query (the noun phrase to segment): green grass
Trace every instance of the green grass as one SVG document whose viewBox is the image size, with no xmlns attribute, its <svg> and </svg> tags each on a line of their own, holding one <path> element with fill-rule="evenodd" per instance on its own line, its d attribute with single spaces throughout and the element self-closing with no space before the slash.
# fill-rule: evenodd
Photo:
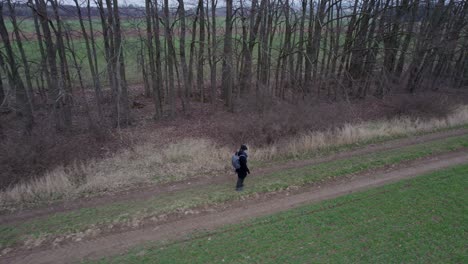
<svg viewBox="0 0 468 264">
<path fill-rule="evenodd" d="M 466 263 L 468 259 L 466 248 L 468 221 L 468 197 L 466 190 L 468 183 L 468 164 L 429 174 L 413 179 L 307 206 L 240 224 L 225 227 L 211 233 L 197 234 L 183 241 L 166 244 L 160 243 L 134 249 L 129 254 L 100 260 L 98 263 Z"/>
<path fill-rule="evenodd" d="M 139 56 L 141 46 L 145 46 L 137 35 L 137 32 L 140 31 L 144 40 L 146 37 L 146 23 L 145 19 L 139 18 L 133 19 L 122 19 L 121 26 L 124 32 L 123 43 L 123 49 L 127 82 L 135 84 L 139 84 L 143 83 L 143 78 Z M 30 69 L 34 76 L 33 86 L 36 86 L 36 78 L 41 66 L 40 52 L 38 43 L 36 39 L 28 36 L 35 33 L 34 23 L 32 19 L 18 19 L 18 26 L 21 32 L 27 34 L 28 38 L 22 40 L 23 46 L 30 65 Z M 74 46 L 73 50 L 77 57 L 79 66 L 81 69 L 84 83 L 86 87 L 92 87 L 93 81 L 88 63 L 86 48 L 84 39 L 78 38 L 73 38 Z M 104 85 L 108 85 L 104 47 L 103 37 L 96 37 L 97 61 L 101 82 Z M 278 58 L 284 37 L 284 32 L 276 32 L 272 43 L 270 43 L 272 50 L 272 60 L 274 61 Z M 236 49 L 233 64 L 237 64 L 241 51 L 241 29 L 239 24 L 233 33 L 233 37 Z M 72 34 L 79 35 L 81 31 L 80 25 L 78 19 L 68 19 L 63 20 L 64 28 L 71 30 Z M 186 54 L 188 63 L 191 38 L 191 27 L 192 19 L 187 19 L 187 25 L 188 29 L 186 37 Z M 221 56 L 223 49 L 223 33 L 218 32 L 216 52 L 217 56 Z M 71 71 L 73 84 L 78 85 L 77 70 L 73 64 L 70 53 L 68 53 Z M 174 45 L 177 55 L 177 61 L 180 62 L 179 52 L 180 42 L 180 37 L 174 32 Z M 102 32 L 101 20 L 93 17 L 92 21 L 95 32 Z M 163 58 L 162 64 L 165 64 L 164 55 L 165 49 L 164 38 L 164 34 L 161 34 L 161 50 Z M 218 17 L 216 21 L 218 28 L 224 28 L 224 17 Z M 14 28 L 8 19 L 6 25 L 8 31 L 12 32 Z M 205 60 L 204 67 L 205 74 L 209 72 L 209 63 Z M 195 44 L 195 51 L 198 52 L 199 46 L 198 32 Z M 253 55 L 255 61 L 258 56 L 258 47 L 255 47 Z M 17 46 L 13 45 L 15 52 L 19 58 L 19 51 Z M 205 44 L 205 56 L 208 56 L 208 43 Z M 89 26 L 87 21 L 85 21 L 85 28 L 89 31 Z M 218 71 L 221 71 L 222 63 L 218 63 Z M 0 49 L 4 46 L 0 42 Z M 22 68 L 19 73 L 24 74 Z M 176 28 L 180 28 L 176 22 Z M 163 23 L 160 29 L 164 29 Z M 132 31 L 132 34 L 125 34 Z M 300 33 L 296 32 L 294 34 L 298 35 Z M 195 66 L 197 61 L 195 57 Z"/>
<path fill-rule="evenodd" d="M 468 147 L 468 135 L 464 135 L 412 146 L 390 151 L 376 153 L 299 168 L 291 169 L 257 177 L 252 175 L 246 179 L 246 191 L 242 194 L 235 192 L 233 186 L 235 182 L 234 174 L 232 183 L 206 186 L 199 187 L 165 195 L 142 201 L 136 201 L 120 202 L 94 208 L 85 208 L 71 212 L 59 213 L 40 219 L 34 219 L 15 225 L 0 225 L 0 247 L 3 248 L 22 243 L 31 236 L 37 237 L 44 236 L 53 237 L 81 232 L 94 227 L 100 227 L 112 224 L 131 224 L 134 219 L 140 219 L 157 215 L 174 212 L 205 205 L 225 202 L 239 199 L 243 196 L 283 190 L 290 186 L 300 186 L 350 174 L 378 168 L 433 155 L 445 153 Z"/>
</svg>

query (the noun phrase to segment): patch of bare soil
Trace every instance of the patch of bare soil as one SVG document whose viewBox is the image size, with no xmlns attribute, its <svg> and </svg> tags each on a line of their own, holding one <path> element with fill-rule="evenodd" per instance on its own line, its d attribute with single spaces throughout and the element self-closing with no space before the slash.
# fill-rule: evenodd
<svg viewBox="0 0 468 264">
<path fill-rule="evenodd" d="M 350 175 L 344 178 L 311 186 L 294 191 L 288 191 L 256 197 L 246 197 L 246 200 L 228 204 L 222 209 L 207 211 L 194 216 L 180 217 L 176 220 L 157 225 L 148 225 L 140 229 L 100 236 L 91 240 L 66 244 L 55 248 L 38 248 L 27 251 L 19 251 L 0 258 L 5 263 L 67 263 L 87 259 L 93 259 L 122 253 L 131 248 L 146 242 L 157 241 L 177 240 L 186 237 L 186 235 L 195 231 L 211 231 L 224 225 L 236 223 L 253 218 L 271 214 L 286 210 L 305 204 L 330 199 L 355 192 L 410 178 L 439 169 L 466 163 L 468 159 L 468 151 L 461 151 L 423 159 L 393 167 L 355 175 Z"/>
</svg>

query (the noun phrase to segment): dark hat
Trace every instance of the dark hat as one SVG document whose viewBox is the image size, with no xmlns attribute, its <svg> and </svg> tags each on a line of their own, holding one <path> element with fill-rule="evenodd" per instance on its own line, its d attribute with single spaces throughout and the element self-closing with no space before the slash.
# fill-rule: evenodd
<svg viewBox="0 0 468 264">
<path fill-rule="evenodd" d="M 247 146 L 244 144 L 242 144 L 240 148 L 242 150 L 248 150 Z"/>
</svg>

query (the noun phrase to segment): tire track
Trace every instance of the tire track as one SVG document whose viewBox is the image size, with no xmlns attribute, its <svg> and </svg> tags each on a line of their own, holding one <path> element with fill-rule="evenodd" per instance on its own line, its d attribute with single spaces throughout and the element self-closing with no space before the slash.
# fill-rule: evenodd
<svg viewBox="0 0 468 264">
<path fill-rule="evenodd" d="M 234 176 L 230 174 L 212 178 L 202 178 L 190 179 L 178 182 L 152 186 L 119 192 L 109 195 L 97 197 L 78 199 L 50 204 L 46 207 L 42 207 L 33 209 L 27 209 L 16 212 L 0 215 L 0 225 L 9 224 L 45 217 L 51 214 L 67 212 L 84 208 L 89 208 L 101 206 L 111 203 L 134 200 L 144 200 L 169 193 L 188 189 L 208 184 L 220 184 L 234 182 Z M 395 140 L 379 144 L 368 145 L 358 149 L 336 153 L 328 156 L 314 159 L 293 161 L 256 170 L 254 175 L 259 176 L 279 171 L 293 168 L 297 168 L 348 158 L 355 156 L 396 149 L 404 147 L 462 135 L 468 134 L 468 129 L 458 129 Z"/>
<path fill-rule="evenodd" d="M 302 189 L 300 193 L 287 196 L 281 195 L 264 200 L 254 200 L 249 203 L 222 211 L 198 216 L 192 216 L 172 222 L 131 231 L 104 236 L 93 240 L 70 244 L 57 248 L 42 250 L 38 249 L 24 252 L 17 252 L 13 256 L 0 258 L 1 263 L 68 263 L 88 259 L 96 259 L 101 257 L 124 253 L 132 247 L 148 242 L 174 240 L 180 239 L 197 230 L 205 230 L 210 231 L 225 225 L 237 223 L 253 218 L 268 215 L 310 203 L 321 201 L 395 182 L 403 179 L 407 179 L 440 169 L 468 163 L 468 150 L 463 151 L 455 152 L 419 160 L 409 163 L 403 168 L 398 168 L 391 171 L 382 171 L 370 174 L 366 173 L 356 175 L 320 186 L 314 186 Z"/>
</svg>

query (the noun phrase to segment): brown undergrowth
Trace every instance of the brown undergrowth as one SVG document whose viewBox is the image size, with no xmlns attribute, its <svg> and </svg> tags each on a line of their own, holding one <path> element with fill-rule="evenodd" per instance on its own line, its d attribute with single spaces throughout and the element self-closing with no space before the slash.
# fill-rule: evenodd
<svg viewBox="0 0 468 264">
<path fill-rule="evenodd" d="M 189 178 L 212 176 L 226 173 L 230 168 L 229 160 L 236 142 L 248 142 L 251 146 L 251 157 L 257 161 L 267 161 L 287 156 L 299 157 L 305 153 L 361 142 L 383 137 L 393 137 L 459 126 L 468 123 L 468 107 L 458 107 L 454 110 L 448 109 L 449 114 L 442 117 L 419 117 L 411 116 L 397 117 L 390 119 L 377 115 L 366 120 L 357 106 L 332 105 L 331 107 L 342 107 L 341 124 L 335 120 L 337 124 L 315 129 L 310 127 L 318 122 L 312 121 L 299 122 L 305 117 L 295 115 L 300 112 L 305 113 L 304 106 L 298 106 L 299 112 L 291 110 L 285 114 L 285 121 L 278 115 L 271 118 L 265 116 L 277 112 L 275 108 L 268 114 L 263 113 L 263 120 L 257 124 L 258 128 L 247 122 L 254 122 L 259 117 L 254 115 L 244 118 L 245 124 L 238 125 L 237 121 L 242 119 L 242 111 L 231 118 L 230 122 L 220 123 L 216 122 L 224 115 L 218 113 L 211 116 L 194 115 L 187 123 L 183 117 L 173 121 L 166 121 L 133 127 L 121 132 L 133 143 L 126 147 L 102 157 L 72 162 L 66 165 L 59 165 L 43 174 L 5 189 L 0 194 L 0 203 L 14 203 L 55 200 L 78 197 L 83 195 L 117 189 L 137 184 L 177 181 Z M 279 126 L 275 133 L 271 133 L 272 141 L 265 141 L 265 133 L 275 124 Z M 247 131 L 244 138 L 239 138 L 232 127 L 239 127 Z M 344 112 L 348 112 L 349 116 L 357 116 L 362 118 L 353 118 L 354 122 L 347 120 Z M 336 111 L 323 118 L 329 119 L 336 115 Z M 249 133 L 258 137 L 250 142 Z M 292 130 L 283 131 L 289 122 Z M 248 130 L 250 124 L 253 128 L 253 132 Z M 216 138 L 216 133 L 223 133 Z M 294 117 L 300 119 L 292 121 Z M 372 107 L 367 110 L 372 112 Z"/>
</svg>

